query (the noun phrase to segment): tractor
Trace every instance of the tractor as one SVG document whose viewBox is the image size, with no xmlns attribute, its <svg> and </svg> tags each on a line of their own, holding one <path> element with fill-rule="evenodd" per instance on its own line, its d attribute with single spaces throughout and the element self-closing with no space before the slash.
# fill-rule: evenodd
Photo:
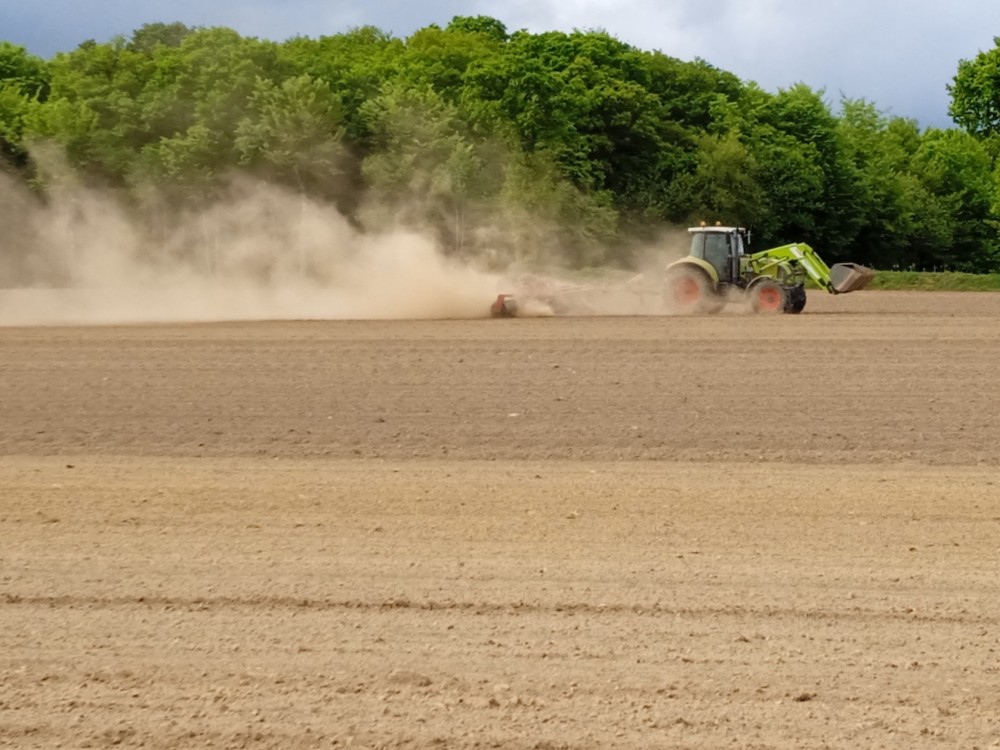
<svg viewBox="0 0 1000 750">
<path fill-rule="evenodd" d="M 734 297 L 743 297 L 755 313 L 800 313 L 806 306 L 806 284 L 836 295 L 864 289 L 875 275 L 871 269 L 850 262 L 827 266 L 813 248 L 804 243 L 793 243 L 754 253 L 749 253 L 749 232 L 745 228 L 703 225 L 690 228 L 691 242 L 690 255 L 667 265 L 663 290 L 665 306 L 674 314 L 717 313 Z"/>
</svg>

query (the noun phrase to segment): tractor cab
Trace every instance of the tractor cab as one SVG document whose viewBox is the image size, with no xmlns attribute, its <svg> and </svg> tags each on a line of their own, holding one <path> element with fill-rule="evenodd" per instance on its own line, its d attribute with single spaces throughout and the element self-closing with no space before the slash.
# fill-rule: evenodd
<svg viewBox="0 0 1000 750">
<path fill-rule="evenodd" d="M 747 230 L 743 228 L 716 226 L 703 226 L 688 228 L 691 235 L 690 256 L 706 261 L 716 270 L 720 283 L 733 283 L 740 277 L 741 257 L 746 254 L 749 239 Z"/>
</svg>

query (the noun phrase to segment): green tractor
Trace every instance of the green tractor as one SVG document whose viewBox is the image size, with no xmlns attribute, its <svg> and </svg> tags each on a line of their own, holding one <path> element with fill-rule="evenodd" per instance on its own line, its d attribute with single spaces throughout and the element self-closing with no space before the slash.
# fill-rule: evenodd
<svg viewBox="0 0 1000 750">
<path fill-rule="evenodd" d="M 719 313 L 730 299 L 738 295 L 744 298 L 755 312 L 798 313 L 805 308 L 807 284 L 836 295 L 864 289 L 871 281 L 875 273 L 870 269 L 854 263 L 842 263 L 829 267 L 811 247 L 804 243 L 794 243 L 755 253 L 748 252 L 749 232 L 741 227 L 703 226 L 689 228 L 692 242 L 689 255 L 667 266 L 664 289 L 664 302 L 670 311 L 678 314 Z"/>
</svg>

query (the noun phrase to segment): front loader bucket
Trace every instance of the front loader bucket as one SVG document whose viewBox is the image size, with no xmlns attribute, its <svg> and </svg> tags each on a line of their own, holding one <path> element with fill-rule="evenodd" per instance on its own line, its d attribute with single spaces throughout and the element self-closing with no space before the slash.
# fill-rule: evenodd
<svg viewBox="0 0 1000 750">
<path fill-rule="evenodd" d="M 868 286 L 874 277 L 875 273 L 872 269 L 853 263 L 840 263 L 833 265 L 830 269 L 830 275 L 834 292 L 840 294 L 861 290 Z"/>
</svg>

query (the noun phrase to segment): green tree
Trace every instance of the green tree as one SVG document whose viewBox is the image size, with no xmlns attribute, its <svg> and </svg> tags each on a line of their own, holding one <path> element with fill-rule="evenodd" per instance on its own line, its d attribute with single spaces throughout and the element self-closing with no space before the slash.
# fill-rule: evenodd
<svg viewBox="0 0 1000 750">
<path fill-rule="evenodd" d="M 448 32 L 461 32 L 482 34 L 496 42 L 505 42 L 510 38 L 506 26 L 498 20 L 487 16 L 455 16 L 446 28 Z"/>
<path fill-rule="evenodd" d="M 14 45 L 5 41 L 0 41 L 0 83 L 10 87 L 25 97 L 39 101 L 46 101 L 49 91 L 49 73 L 47 64 L 41 59 L 28 53 L 23 46 Z"/>
<path fill-rule="evenodd" d="M 855 249 L 859 259 L 881 268 L 950 269 L 981 271 L 996 267 L 994 204 L 996 191 L 992 173 L 992 159 L 983 144 L 964 131 L 931 129 L 922 134 L 914 120 L 884 117 L 872 104 L 861 101 L 844 101 L 840 128 L 850 147 L 860 175 L 856 197 L 863 210 Z"/>
<path fill-rule="evenodd" d="M 120 184 L 134 164 L 139 149 L 147 140 L 142 132 L 139 101 L 147 74 L 148 59 L 144 55 L 128 50 L 124 39 L 119 38 L 110 43 L 85 42 L 72 52 L 59 54 L 50 62 L 51 90 L 49 101 L 31 121 L 31 130 L 34 135 L 50 138 L 63 145 L 70 162 L 84 174 Z"/>
<path fill-rule="evenodd" d="M 825 256 L 832 260 L 842 259 L 855 239 L 859 223 L 858 208 L 852 201 L 858 176 L 835 118 L 819 92 L 815 92 L 801 83 L 772 95 L 749 86 L 740 101 L 740 106 L 746 109 L 746 122 L 740 126 L 755 158 L 755 177 L 767 196 L 766 212 L 757 218 L 758 235 L 762 242 L 772 245 L 801 239 L 817 245 Z"/>
<path fill-rule="evenodd" d="M 289 70 L 282 64 L 275 44 L 254 39 L 243 38 L 229 28 L 211 28 L 196 31 L 186 36 L 177 47 L 155 46 L 152 58 L 153 69 L 139 100 L 144 130 L 153 140 L 183 138 L 187 129 L 197 126 L 205 128 L 218 136 L 219 149 L 214 159 L 220 168 L 235 164 L 237 156 L 234 146 L 235 132 L 261 80 L 279 82 L 287 76 Z"/>
<path fill-rule="evenodd" d="M 849 157 L 854 164 L 858 175 L 854 196 L 859 208 L 858 229 L 853 248 L 857 260 L 867 262 L 881 268 L 898 268 L 912 264 L 910 237 L 914 231 L 918 212 L 917 203 L 924 200 L 924 192 L 919 181 L 909 171 L 910 160 L 919 145 L 920 135 L 914 122 L 900 118 L 886 118 L 870 101 L 845 99 L 842 103 L 842 115 L 838 125 Z"/>
<path fill-rule="evenodd" d="M 151 55 L 155 52 L 155 48 L 160 45 L 173 48 L 179 47 L 185 39 L 195 31 L 178 21 L 173 23 L 149 23 L 134 31 L 128 43 L 128 47 L 133 51 Z"/>
<path fill-rule="evenodd" d="M 949 113 L 955 122 L 974 135 L 981 136 L 1000 133 L 1000 37 L 994 37 L 994 48 L 979 53 L 973 60 L 960 60 L 957 72 L 948 88 L 951 98 Z"/>
<path fill-rule="evenodd" d="M 32 122 L 33 132 L 63 144 L 72 165 L 112 185 L 123 186 L 152 179 L 176 180 L 189 185 L 214 181 L 238 162 L 234 134 L 259 80 L 280 80 L 285 75 L 274 43 L 242 38 L 236 32 L 221 28 L 203 29 L 186 33 L 184 29 L 153 24 L 136 32 L 137 44 L 120 37 L 107 44 L 85 43 L 72 52 L 57 55 L 51 63 L 51 99 Z"/>
<path fill-rule="evenodd" d="M 26 167 L 28 158 L 27 153 L 21 144 L 24 127 L 25 115 L 30 105 L 28 100 L 12 87 L 0 83 L 0 171 L 8 166 L 19 168 Z"/>
<path fill-rule="evenodd" d="M 280 54 L 283 61 L 297 74 L 304 74 L 325 82 L 342 103 L 346 138 L 363 152 L 370 147 L 370 133 L 367 129 L 367 120 L 360 111 L 363 104 L 379 95 L 383 85 L 394 76 L 398 59 L 404 50 L 403 41 L 372 26 L 364 26 L 339 34 L 312 39 L 303 37 L 294 38 L 281 45 Z"/>
<path fill-rule="evenodd" d="M 720 134 L 704 134 L 698 138 L 695 170 L 678 178 L 672 187 L 679 195 L 676 205 L 686 205 L 686 212 L 678 219 L 689 226 L 702 221 L 716 221 L 745 226 L 758 224 L 761 217 L 766 215 L 767 195 L 755 176 L 760 172 L 755 157 L 735 132 Z"/>
<path fill-rule="evenodd" d="M 926 206 L 925 234 L 915 237 L 916 265 L 926 268 L 939 265 L 960 271 L 983 271 L 996 269 L 1000 255 L 997 251 L 992 209 L 994 198 L 991 160 L 980 143 L 972 135 L 956 130 L 931 129 L 924 134 L 912 161 L 913 172 L 921 181 L 931 199 Z"/>
<path fill-rule="evenodd" d="M 407 85 L 417 88 L 428 86 L 451 103 L 464 106 L 469 103 L 466 82 L 471 70 L 496 67 L 500 62 L 505 43 L 495 35 L 474 30 L 468 30 L 458 23 L 445 30 L 432 26 L 417 31 L 406 40 L 404 48 L 396 60 L 392 73 L 392 79 L 404 81 Z"/>
<path fill-rule="evenodd" d="M 689 62 L 682 61 L 659 52 L 643 53 L 649 90 L 661 100 L 666 119 L 693 130 L 715 132 L 720 114 L 725 110 L 719 106 L 729 102 L 739 102 L 746 86 L 733 74 L 719 69 L 700 59 Z"/>
<path fill-rule="evenodd" d="M 263 178 L 292 186 L 303 194 L 332 195 L 342 171 L 342 163 L 345 158 L 342 103 L 324 83 L 305 74 L 277 83 L 260 78 L 248 104 L 247 112 L 237 127 L 235 143 L 240 165 L 248 168 Z"/>
<path fill-rule="evenodd" d="M 22 170 L 28 163 L 28 153 L 23 142 L 25 130 L 35 107 L 45 102 L 49 94 L 49 70 L 47 64 L 39 58 L 29 54 L 24 47 L 0 41 L 0 167 L 6 164 Z"/>
<path fill-rule="evenodd" d="M 914 121 L 887 117 L 866 101 L 844 101 L 836 117 L 820 92 L 799 84 L 771 94 L 701 60 L 687 62 L 634 48 L 603 32 L 509 32 L 499 20 L 484 16 L 457 16 L 445 27 L 429 26 L 402 40 L 370 26 L 316 39 L 296 38 L 280 44 L 243 37 L 229 29 L 154 22 L 103 45 L 90 41 L 45 63 L 9 43 L 0 43 L 0 162 L 27 167 L 26 144 L 46 138 L 62 146 L 74 175 L 116 188 L 134 206 L 154 192 L 168 209 L 196 205 L 228 188 L 234 169 L 335 202 L 355 219 L 378 202 L 408 223 L 433 227 L 447 248 L 468 254 L 490 244 L 509 257 L 523 258 L 556 246 L 576 266 L 623 260 L 626 239 L 647 235 L 662 221 L 721 220 L 753 226 L 758 246 L 802 239 L 815 245 L 828 260 L 851 259 L 887 267 L 994 269 L 1000 182 L 1000 46 L 960 65 L 951 90 L 953 118 L 966 130 L 920 130 Z M 503 224 L 507 231 L 482 231 Z"/>
<path fill-rule="evenodd" d="M 629 259 L 620 255 L 619 212 L 614 208 L 611 193 L 581 190 L 563 175 L 560 169 L 548 155 L 538 152 L 526 153 L 514 153 L 504 171 L 498 214 L 500 233 L 494 237 L 491 246 L 503 259 L 544 265 L 567 264 L 575 268 L 597 267 L 609 264 L 625 265 Z"/>
<path fill-rule="evenodd" d="M 415 226 L 434 226 L 445 247 L 457 252 L 465 250 L 470 224 L 470 215 L 482 199 L 498 191 L 497 172 L 486 168 L 487 150 L 470 138 L 458 113 L 458 108 L 428 86 L 418 90 L 398 82 L 386 86 L 383 93 L 362 107 L 362 113 L 373 136 L 375 149 L 363 162 L 363 174 L 375 200 L 402 222 Z"/>
<path fill-rule="evenodd" d="M 530 34 L 516 31 L 500 51 L 500 59 L 489 65 L 470 64 L 465 80 L 467 99 L 480 102 L 480 111 L 511 124 L 524 151 L 545 154 L 571 182 L 584 191 L 608 191 L 622 208 L 639 206 L 638 213 L 665 210 L 667 200 L 665 186 L 692 164 L 689 154 L 695 150 L 692 136 L 672 115 L 673 102 L 652 88 L 654 78 L 664 93 L 667 89 L 663 57 L 646 55 L 602 32 Z"/>
</svg>

